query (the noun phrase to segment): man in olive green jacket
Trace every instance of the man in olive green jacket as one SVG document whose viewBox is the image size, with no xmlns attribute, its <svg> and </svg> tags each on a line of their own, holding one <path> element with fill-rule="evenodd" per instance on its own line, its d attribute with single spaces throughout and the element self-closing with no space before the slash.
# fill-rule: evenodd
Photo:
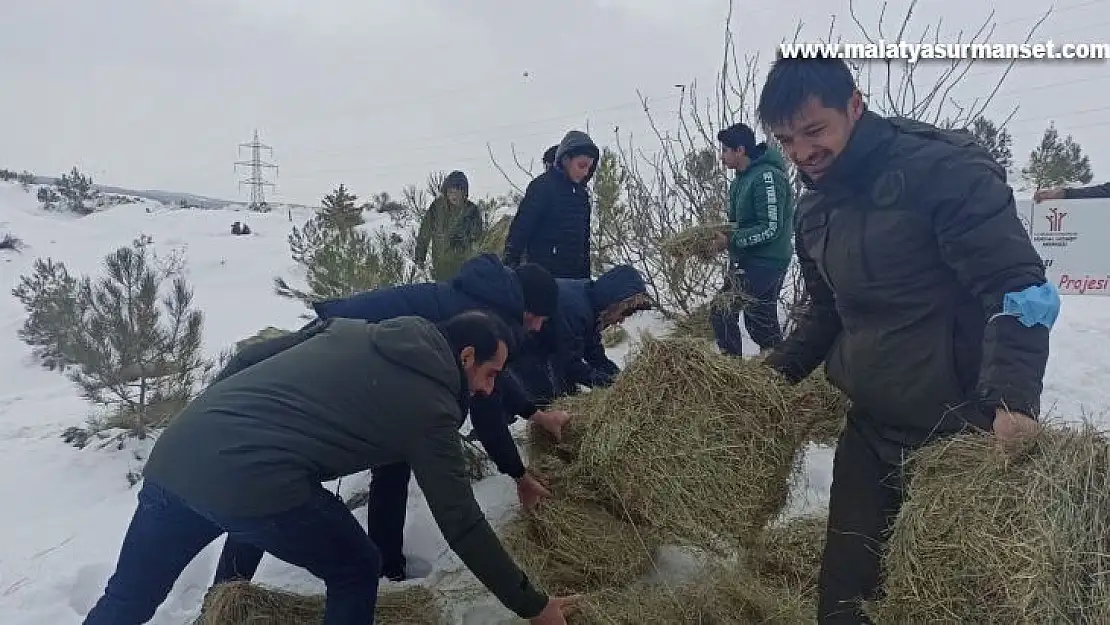
<svg viewBox="0 0 1110 625">
<path fill-rule="evenodd" d="M 147 462 L 138 506 L 124 540 L 117 566 L 102 597 L 85 618 L 85 625 L 140 625 L 152 618 L 186 565 L 209 543 L 227 532 L 323 579 L 328 590 L 323 625 L 365 625 L 373 622 L 380 566 L 379 552 L 339 497 L 322 488 L 321 483 L 374 467 L 404 462 L 412 468 L 436 521 L 452 549 L 504 605 L 535 625 L 563 625 L 570 599 L 549 598 L 537 591 L 503 548 L 479 508 L 466 475 L 458 429 L 470 396 L 490 393 L 508 355 L 511 338 L 503 323 L 484 312 L 466 312 L 439 326 L 417 317 L 402 317 L 376 324 L 350 319 L 331 319 L 323 331 L 298 345 L 212 385 L 186 407 L 159 438 Z"/>
<path fill-rule="evenodd" d="M 464 262 L 475 254 L 484 234 L 484 227 L 480 209 L 468 199 L 469 185 L 465 173 L 453 170 L 444 180 L 441 195 L 432 203 L 420 225 L 416 240 L 415 260 L 420 266 L 424 266 L 430 247 L 432 256 L 431 277 L 438 282 L 449 280 L 455 276 Z"/>
</svg>

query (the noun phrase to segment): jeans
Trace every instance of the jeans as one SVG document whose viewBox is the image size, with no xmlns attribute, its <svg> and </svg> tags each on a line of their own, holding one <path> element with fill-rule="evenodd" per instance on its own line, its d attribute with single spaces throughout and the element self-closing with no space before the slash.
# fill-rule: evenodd
<svg viewBox="0 0 1110 625">
<path fill-rule="evenodd" d="M 728 306 L 718 309 L 714 307 L 711 313 L 711 323 L 718 346 L 725 353 L 737 356 L 742 355 L 742 336 L 739 326 L 739 316 L 743 314 L 745 326 L 752 340 L 763 350 L 773 348 L 784 340 L 778 315 L 779 299 L 787 269 L 750 265 L 736 275 L 728 277 L 720 294 L 742 293 L 742 297 L 731 299 Z"/>
<path fill-rule="evenodd" d="M 369 494 L 367 529 L 363 536 L 368 538 L 377 548 L 381 562 L 379 575 L 398 580 L 405 578 L 406 562 L 402 552 L 404 524 L 406 519 L 408 488 L 412 470 L 405 464 L 393 464 L 372 469 Z M 222 549 L 214 578 L 213 585 L 235 580 L 250 580 L 256 572 L 265 551 L 254 544 L 229 536 Z"/>
<path fill-rule="evenodd" d="M 200 551 L 223 533 L 265 551 L 286 562 L 306 569 L 326 583 L 326 606 L 322 625 L 364 625 L 373 623 L 377 596 L 380 557 L 376 548 L 340 499 L 320 486 L 309 503 L 285 512 L 257 518 L 224 518 L 196 510 L 180 498 L 150 481 L 146 481 L 139 492 L 137 508 L 126 533 L 115 572 L 108 581 L 104 593 L 85 618 L 84 625 L 140 625 L 149 621 L 166 598 L 183 570 Z"/>
<path fill-rule="evenodd" d="M 848 424 L 841 435 L 834 457 L 833 478 L 830 494 L 827 535 L 819 573 L 817 622 L 821 625 L 858 625 L 870 622 L 859 607 L 862 600 L 876 600 L 881 589 L 881 553 L 889 528 L 901 506 L 904 490 L 901 468 L 883 456 L 872 442 L 853 425 L 854 415 L 850 415 Z"/>
</svg>

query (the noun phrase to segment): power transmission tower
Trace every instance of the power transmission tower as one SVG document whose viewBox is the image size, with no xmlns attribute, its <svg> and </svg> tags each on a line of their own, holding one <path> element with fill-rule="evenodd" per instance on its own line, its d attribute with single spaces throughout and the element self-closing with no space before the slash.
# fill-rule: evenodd
<svg viewBox="0 0 1110 625">
<path fill-rule="evenodd" d="M 265 199 L 265 188 L 276 186 L 264 178 L 263 169 L 272 168 L 277 174 L 277 165 L 262 160 L 261 155 L 262 150 L 267 150 L 272 159 L 272 147 L 262 144 L 259 139 L 258 131 L 255 129 L 252 142 L 239 144 L 240 156 L 243 148 L 249 148 L 251 156 L 249 161 L 237 161 L 235 164 L 237 168 L 241 166 L 249 167 L 248 177 L 240 181 L 240 189 L 244 185 L 250 186 L 250 193 L 249 210 L 260 212 L 268 212 L 270 209 Z"/>
</svg>

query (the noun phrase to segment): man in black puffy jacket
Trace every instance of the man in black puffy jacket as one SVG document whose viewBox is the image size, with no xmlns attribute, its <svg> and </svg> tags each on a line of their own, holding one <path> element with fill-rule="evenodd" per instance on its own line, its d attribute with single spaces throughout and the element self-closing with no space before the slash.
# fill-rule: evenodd
<svg viewBox="0 0 1110 625">
<path fill-rule="evenodd" d="M 819 577 L 818 621 L 821 625 L 869 623 L 859 603 L 881 596 L 881 553 L 888 527 L 900 510 L 905 491 L 902 463 L 907 455 L 938 438 L 969 430 L 993 431 L 1000 439 L 1012 439 L 1036 430 L 1051 330 L 1059 310 L 1059 295 L 1045 277 L 1045 269 L 1018 214 L 1004 169 L 967 133 L 945 130 L 914 120 L 882 117 L 868 110 L 847 65 L 840 59 L 782 59 L 770 71 L 758 105 L 760 119 L 798 168 L 806 188 L 795 213 L 795 246 L 810 305 L 794 331 L 763 362 L 796 383 L 824 363 L 829 380 L 851 399 L 852 407 L 834 457 L 826 540 Z"/>
<path fill-rule="evenodd" d="M 530 183 L 511 223 L 504 250 L 504 258 L 507 265 L 515 266 L 524 260 L 544 266 L 555 278 L 585 279 L 590 277 L 590 241 L 591 207 L 588 184 L 596 169 L 600 155 L 598 147 L 587 134 L 579 131 L 569 131 L 556 150 L 554 167 L 537 177 Z"/>
</svg>

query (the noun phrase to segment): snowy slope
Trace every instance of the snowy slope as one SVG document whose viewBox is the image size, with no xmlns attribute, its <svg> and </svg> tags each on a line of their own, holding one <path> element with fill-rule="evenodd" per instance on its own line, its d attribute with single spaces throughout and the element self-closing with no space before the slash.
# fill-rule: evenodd
<svg viewBox="0 0 1110 625">
<path fill-rule="evenodd" d="M 66 427 L 82 425 L 90 410 L 64 376 L 38 368 L 16 335 L 24 313 L 10 291 L 38 256 L 50 256 L 79 272 L 98 272 L 101 257 L 143 233 L 151 236 L 160 255 L 182 245 L 197 304 L 205 313 L 205 344 L 211 355 L 266 326 L 293 328 L 302 324 L 303 307 L 272 294 L 273 276 L 295 277 L 285 238 L 291 226 L 303 222 L 307 213 L 261 215 L 227 210 L 174 210 L 153 202 L 122 206 L 81 219 L 40 211 L 33 196 L 14 184 L 0 183 L 0 234 L 10 230 L 28 245 L 22 254 L 0 251 L 0 456 L 0 612 L 0 625 L 79 624 L 112 570 L 135 500 L 136 489 L 129 486 L 124 474 L 137 467 L 145 446 L 76 450 L 58 437 Z M 1058 402 L 1058 414 L 1075 417 L 1085 410 L 1097 413 L 1109 403 L 1097 376 L 1110 362 L 1110 300 L 1068 299 L 1055 336 L 1046 389 L 1046 406 Z M 489 597 L 473 588 L 473 581 L 443 541 L 415 484 L 412 491 L 406 546 L 412 565 L 429 573 L 423 582 L 449 592 L 458 623 L 494 625 L 517 622 Z M 189 566 L 153 622 L 159 625 L 182 625 L 195 616 L 214 569 L 220 542 L 215 542 Z M 798 492 L 797 510 L 821 506 L 827 496 L 831 451 L 814 448 L 807 459 L 808 484 Z M 498 475 L 475 485 L 482 506 L 495 523 L 516 512 L 515 490 L 509 479 Z M 320 591 L 321 583 L 302 571 L 268 558 L 263 563 L 258 580 L 300 591 Z M 629 329 L 659 329 L 662 325 L 649 315 L 630 320 Z M 255 236 L 231 236 L 230 223 L 246 220 Z M 340 485 L 345 493 L 365 486 L 365 476 L 353 476 Z M 622 345 L 610 353 L 620 363 L 628 347 Z M 365 508 L 355 514 L 365 522 Z"/>
</svg>

